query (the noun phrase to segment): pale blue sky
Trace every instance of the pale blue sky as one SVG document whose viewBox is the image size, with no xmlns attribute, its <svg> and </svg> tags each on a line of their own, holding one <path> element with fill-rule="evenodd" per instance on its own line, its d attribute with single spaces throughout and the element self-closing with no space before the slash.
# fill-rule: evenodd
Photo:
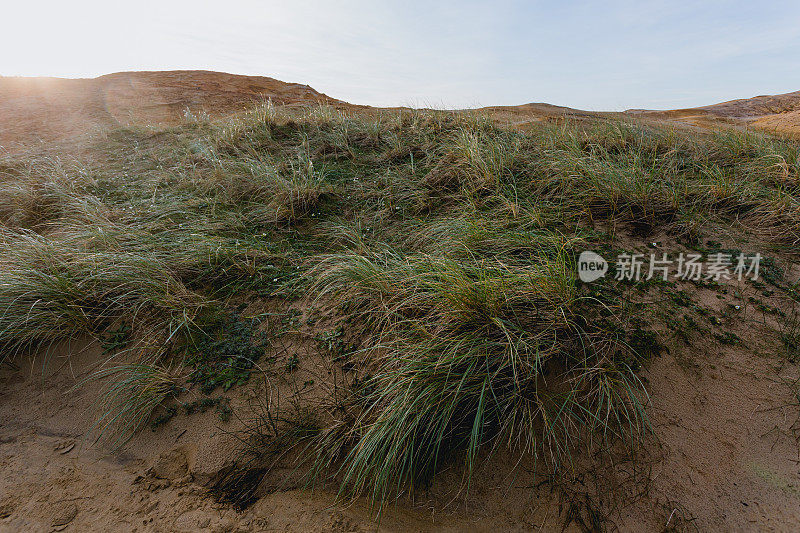
<svg viewBox="0 0 800 533">
<path fill-rule="evenodd" d="M 687 107 L 743 97 L 800 90 L 800 1 L 530 1 L 333 1 L 329 2 L 230 0 L 211 2 L 196 0 L 118 2 L 86 0 L 48 2 L 33 0 L 4 4 L 0 48 L 0 74 L 84 77 L 125 70 L 204 69 L 268 76 L 309 85 L 329 95 L 356 103 L 379 105 L 431 105 L 449 108 L 545 102 L 592 110 Z"/>
</svg>

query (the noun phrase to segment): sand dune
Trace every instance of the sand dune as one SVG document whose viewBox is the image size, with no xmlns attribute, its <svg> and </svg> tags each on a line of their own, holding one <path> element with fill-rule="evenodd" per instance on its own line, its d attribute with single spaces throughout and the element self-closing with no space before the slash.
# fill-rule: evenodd
<svg viewBox="0 0 800 533">
<path fill-rule="evenodd" d="M 796 530 L 799 524 L 797 362 L 797 239 L 782 252 L 769 233 L 787 227 L 797 236 L 796 196 L 784 194 L 782 186 L 796 186 L 797 170 L 775 165 L 772 158 L 743 160 L 695 185 L 697 169 L 707 170 L 709 152 L 726 154 L 727 146 L 707 135 L 698 136 L 698 153 L 662 150 L 670 134 L 650 139 L 652 150 L 599 135 L 582 144 L 587 129 L 578 124 L 559 141 L 575 152 L 549 148 L 559 128 L 542 128 L 545 133 L 534 148 L 523 145 L 534 136 L 509 135 L 497 128 L 495 145 L 486 141 L 483 129 L 421 129 L 403 140 L 395 133 L 406 126 L 341 128 L 330 134 L 325 121 L 313 150 L 294 112 L 274 123 L 294 134 L 252 150 L 263 150 L 264 160 L 249 157 L 248 137 L 223 150 L 183 152 L 170 135 L 150 134 L 150 130 L 110 139 L 99 150 L 93 136 L 120 126 L 178 124 L 187 112 L 223 118 L 270 98 L 276 105 L 311 106 L 321 102 L 371 114 L 377 109 L 341 102 L 302 84 L 207 71 L 123 72 L 92 79 L 0 78 L 0 149 L 29 151 L 0 158 L 0 236 L 35 234 L 18 214 L 45 204 L 46 223 L 34 227 L 66 251 L 78 241 L 62 237 L 61 216 L 74 228 L 89 219 L 91 233 L 80 227 L 81 251 L 108 248 L 108 283 L 88 295 L 123 300 L 116 295 L 125 266 L 143 261 L 150 249 L 167 281 L 185 287 L 172 269 L 186 270 L 185 279 L 204 286 L 207 268 L 241 270 L 256 279 L 264 272 L 270 297 L 240 292 L 237 277 L 226 302 L 248 316 L 269 317 L 262 330 L 273 335 L 268 347 L 259 347 L 272 369 L 215 397 L 235 413 L 232 421 L 209 408 L 212 398 L 191 380 L 161 422 L 141 432 L 120 452 L 92 445 L 105 384 L 96 378 L 113 351 L 116 364 L 139 354 L 109 345 L 117 331 L 53 342 L 28 358 L 6 360 L 0 351 L 0 531 L 595 531 L 607 520 L 609 531 Z M 570 469 L 579 473 L 556 491 L 559 481 L 543 464 L 500 453 L 485 458 L 467 491 L 459 465 L 443 467 L 436 481 L 386 507 L 380 522 L 366 500 L 338 500 L 335 484 L 306 489 L 296 466 L 282 452 L 252 488 L 259 491 L 253 505 L 241 510 L 214 501 L 208 492 L 235 467 L 244 437 L 272 398 L 299 390 L 303 407 L 323 405 L 320 399 L 345 373 L 353 373 L 357 363 L 343 354 L 360 346 L 341 336 L 336 309 L 313 295 L 297 302 L 271 291 L 297 260 L 298 266 L 312 257 L 322 235 L 336 240 L 333 251 L 353 234 L 360 247 L 374 222 L 398 232 L 397 241 L 414 240 L 405 233 L 415 225 L 445 244 L 468 223 L 464 246 L 509 248 L 496 274 L 473 283 L 468 270 L 421 271 L 432 278 L 461 280 L 464 297 L 441 282 L 435 305 L 449 321 L 459 313 L 492 314 L 485 322 L 463 320 L 462 330 L 479 325 L 493 344 L 508 331 L 493 299 L 478 294 L 511 291 L 506 272 L 516 268 L 537 280 L 552 271 L 527 269 L 536 262 L 548 260 L 523 239 L 608 235 L 609 243 L 650 255 L 654 250 L 770 250 L 770 286 L 735 282 L 647 284 L 630 326 L 653 352 L 642 372 L 651 427 L 640 455 L 616 461 L 616 450 L 578 457 Z M 630 110 L 611 114 L 538 103 L 483 108 L 493 119 L 520 129 L 542 121 L 594 121 L 615 118 L 676 126 L 675 129 L 757 128 L 783 135 L 800 133 L 800 91 L 679 110 Z M 45 148 L 58 157 L 72 149 L 86 150 L 88 162 L 75 166 L 92 178 L 91 190 L 71 191 L 73 174 L 51 186 Z M 539 319 L 537 289 L 515 295 L 513 312 L 532 313 L 521 326 L 533 328 Z M 308 217 L 295 226 L 262 209 L 276 197 Z M 294 179 L 299 154 L 307 177 L 284 194 L 268 182 L 279 170 Z M 682 181 L 661 190 L 657 173 L 692 162 L 691 171 L 674 170 Z M 729 175 L 752 177 L 745 185 L 762 194 L 735 194 Z M 518 176 L 535 175 L 531 167 L 549 179 L 526 193 Z M 14 263 L 0 256 L 0 265 L 19 264 L 17 274 L 58 255 L 30 255 L 35 263 Z M 510 234 L 491 243 L 496 216 Z M 315 182 L 318 170 L 330 164 L 335 179 Z M 514 197 L 492 182 L 512 176 Z M 174 128 L 187 137 L 208 132 L 201 128 Z M 80 310 L 100 306 L 82 298 L 71 307 Z M 210 257 L 185 265 L 177 255 Z M 20 313 L 24 324 L 42 298 Z M 224 146 L 220 136 L 204 139 L 210 147 Z M 641 155 L 652 151 L 653 165 L 643 165 Z M 76 298 L 59 284 L 52 292 Z M 93 281 L 101 267 L 84 268 Z M 628 292 L 612 293 L 629 306 Z M 358 221 L 351 233 L 341 220 Z M 773 227 L 767 213 L 779 206 Z M 346 412 L 338 400 L 332 417 Z M 358 378 L 348 374 L 347 384 L 355 389 Z M 6 245 L 6 256 L 24 255 Z M 697 215 L 683 205 L 703 206 Z"/>
<path fill-rule="evenodd" d="M 662 111 L 640 110 L 629 110 L 625 113 L 630 116 L 645 117 L 688 124 L 705 128 L 734 127 L 747 127 L 781 134 L 800 135 L 800 91 L 778 95 L 757 96 L 750 98 L 734 100 L 701 107 Z"/>
<path fill-rule="evenodd" d="M 339 102 L 305 85 L 282 82 L 269 77 L 237 75 L 205 71 L 170 71 L 166 72 L 121 72 L 90 79 L 36 78 L 0 77 L 0 145 L 46 141 L 62 140 L 110 127 L 135 124 L 168 124 L 178 122 L 187 111 L 218 116 L 240 111 L 259 101 L 270 99 L 276 104 L 291 105 L 321 102 L 332 103 Z"/>
<path fill-rule="evenodd" d="M 283 105 L 307 105 L 321 103 L 362 108 L 330 97 L 306 85 L 285 82 L 263 76 L 246 76 L 207 71 L 166 71 L 162 72 L 121 72 L 90 79 L 0 77 L 0 145 L 8 149 L 16 145 L 35 142 L 72 141 L 77 137 L 121 125 L 164 125 L 178 122 L 187 111 L 222 116 L 241 111 L 254 103 L 268 99 Z M 695 108 L 662 111 L 650 110 L 629 110 L 623 113 L 590 112 L 542 103 L 531 103 L 515 106 L 491 106 L 483 109 L 499 120 L 517 126 L 566 117 L 577 120 L 617 117 L 662 121 L 702 128 L 748 127 L 784 134 L 800 134 L 800 91 L 779 95 L 748 98 Z"/>
</svg>

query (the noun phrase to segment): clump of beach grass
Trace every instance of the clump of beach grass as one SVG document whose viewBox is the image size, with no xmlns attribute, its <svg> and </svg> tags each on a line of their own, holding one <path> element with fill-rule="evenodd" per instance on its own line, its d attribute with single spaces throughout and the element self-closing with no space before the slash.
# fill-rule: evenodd
<svg viewBox="0 0 800 533">
<path fill-rule="evenodd" d="M 567 462 L 575 440 L 600 430 L 600 434 L 639 438 L 646 426 L 639 381 L 624 361 L 614 356 L 623 346 L 600 330 L 592 331 L 576 314 L 578 297 L 571 263 L 564 252 L 545 239 L 535 258 L 523 266 L 494 260 L 456 259 L 419 254 L 405 255 L 387 252 L 373 255 L 343 254 L 324 256 L 311 272 L 316 295 L 339 303 L 351 321 L 362 325 L 368 347 L 380 354 L 368 362 L 374 373 L 364 386 L 368 392 L 358 398 L 355 421 L 328 429 L 318 448 L 319 460 L 328 468 L 336 466 L 346 494 L 366 495 L 379 504 L 406 490 L 423 487 L 441 466 L 460 453 L 468 474 L 473 470 L 479 451 L 506 443 L 519 453 L 543 453 L 557 469 Z"/>
<path fill-rule="evenodd" d="M 179 392 L 179 374 L 175 371 L 157 364 L 132 363 L 116 365 L 99 370 L 91 374 L 86 380 L 105 382 L 97 408 L 98 414 L 97 419 L 91 431 L 95 434 L 95 441 L 103 440 L 114 450 L 119 448 L 129 441 L 137 431 L 148 422 L 154 409 L 162 405 L 167 398 Z"/>
</svg>

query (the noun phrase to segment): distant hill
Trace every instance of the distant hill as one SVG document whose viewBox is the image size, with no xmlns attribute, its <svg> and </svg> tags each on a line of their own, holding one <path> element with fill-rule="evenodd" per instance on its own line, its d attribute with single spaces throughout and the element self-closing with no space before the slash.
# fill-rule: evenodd
<svg viewBox="0 0 800 533">
<path fill-rule="evenodd" d="M 749 127 L 782 134 L 800 135 L 800 90 L 790 93 L 775 95 L 765 95 L 744 99 L 738 99 L 701 107 L 665 111 L 633 110 L 626 111 L 626 115 L 673 121 L 709 128 L 725 126 Z"/>
<path fill-rule="evenodd" d="M 306 85 L 284 82 L 264 76 L 247 76 L 208 71 L 121 72 L 90 79 L 0 77 L 0 146 L 10 149 L 19 144 L 72 140 L 79 142 L 80 137 L 115 126 L 137 124 L 169 124 L 178 122 L 186 111 L 222 116 L 244 110 L 254 103 L 268 99 L 279 105 L 298 106 L 326 103 L 341 107 L 366 110 L 368 106 L 356 106 L 330 97 Z M 482 109 L 498 120 L 519 127 L 546 120 L 591 120 L 600 118 L 619 117 L 670 122 L 692 128 L 750 127 L 786 134 L 800 135 L 800 91 L 779 95 L 754 97 L 695 108 L 664 111 L 644 110 L 629 110 L 623 113 L 590 112 L 542 103 L 532 103 L 515 106 L 493 106 Z"/>
<path fill-rule="evenodd" d="M 269 77 L 236 75 L 209 71 L 166 71 L 162 72 L 121 72 L 90 79 L 0 77 L 0 145 L 37 140 L 51 141 L 84 134 L 100 128 L 137 123 L 167 124 L 177 122 L 187 109 L 195 113 L 205 112 L 217 116 L 243 110 L 254 103 L 268 98 L 277 104 L 292 105 L 322 102 L 341 103 L 305 85 L 283 82 Z"/>
</svg>

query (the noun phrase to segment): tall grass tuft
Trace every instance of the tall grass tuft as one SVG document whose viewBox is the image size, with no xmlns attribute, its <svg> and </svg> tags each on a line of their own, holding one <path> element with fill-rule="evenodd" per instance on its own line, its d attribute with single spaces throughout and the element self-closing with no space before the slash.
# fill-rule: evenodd
<svg viewBox="0 0 800 533">
<path fill-rule="evenodd" d="M 169 396 L 178 392 L 178 376 L 175 372 L 158 365 L 135 363 L 110 367 L 98 371 L 89 376 L 88 380 L 107 380 L 98 405 L 99 415 L 93 429 L 96 435 L 96 441 L 103 440 L 114 450 L 119 448 L 129 441 L 133 436 L 149 419 L 154 409 L 160 405 Z"/>
<path fill-rule="evenodd" d="M 0 264 L 4 276 L 0 280 L 0 342 L 4 349 L 3 357 L 71 337 L 96 334 L 122 319 L 162 339 L 156 355 L 162 352 L 168 339 L 192 326 L 194 320 L 207 304 L 207 299 L 188 289 L 156 256 L 75 249 L 70 241 L 48 238 L 29 232 L 5 232 L 0 233 L 0 248 L 3 252 Z"/>
<path fill-rule="evenodd" d="M 81 219 L 86 220 L 104 213 L 105 207 L 97 197 L 86 190 L 93 181 L 86 169 L 75 164 L 69 164 L 57 159 L 41 158 L 23 165 L 0 166 L 0 225 L 12 228 L 40 229 L 46 224 L 50 224 L 62 218 Z"/>
<path fill-rule="evenodd" d="M 426 255 L 389 253 L 371 255 L 343 254 L 326 256 L 312 271 L 318 296 L 340 302 L 346 313 L 372 337 L 368 345 L 379 353 L 370 363 L 374 371 L 358 400 L 355 421 L 333 428 L 323 435 L 318 451 L 322 467 L 336 466 L 346 492 L 353 496 L 365 494 L 381 504 L 395 495 L 423 486 L 442 465 L 459 452 L 468 473 L 473 470 L 480 452 L 504 442 L 520 452 L 545 453 L 556 469 L 568 462 L 574 441 L 599 429 L 604 437 L 624 435 L 637 437 L 647 423 L 639 400 L 640 384 L 630 369 L 613 354 L 622 347 L 600 331 L 592 331 L 576 313 L 576 294 L 572 269 L 565 254 L 544 241 L 538 255 L 526 265 L 510 265 L 498 260 L 456 259 Z"/>
</svg>

